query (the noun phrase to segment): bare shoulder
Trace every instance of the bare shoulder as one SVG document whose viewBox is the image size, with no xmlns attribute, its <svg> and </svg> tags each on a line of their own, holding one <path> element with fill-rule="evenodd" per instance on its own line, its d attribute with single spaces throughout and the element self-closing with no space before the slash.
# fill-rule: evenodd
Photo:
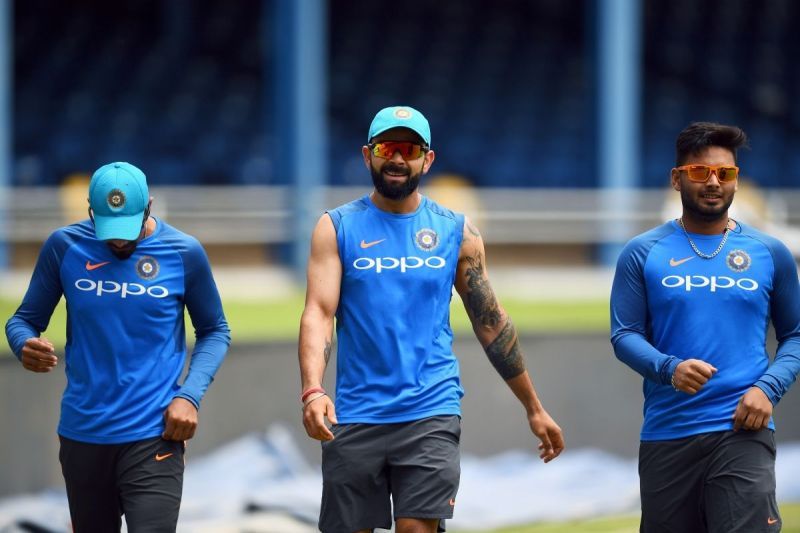
<svg viewBox="0 0 800 533">
<path fill-rule="evenodd" d="M 334 254 L 338 255 L 338 247 L 335 228 L 331 217 L 328 213 L 324 213 L 317 222 L 312 235 L 311 250 L 312 256 Z"/>
<path fill-rule="evenodd" d="M 460 259 L 467 257 L 475 256 L 477 254 L 483 254 L 484 245 L 482 237 L 477 227 L 469 218 L 465 216 L 463 230 L 462 243 L 459 256 Z"/>
</svg>

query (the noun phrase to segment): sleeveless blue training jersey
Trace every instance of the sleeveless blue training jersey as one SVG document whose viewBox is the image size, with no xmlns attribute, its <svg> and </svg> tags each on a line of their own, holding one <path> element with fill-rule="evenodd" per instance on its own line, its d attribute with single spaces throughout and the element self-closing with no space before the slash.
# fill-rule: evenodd
<svg viewBox="0 0 800 533">
<path fill-rule="evenodd" d="M 18 357 L 26 339 L 39 336 L 47 327 L 54 308 L 63 294 L 67 308 L 67 343 L 60 364 L 65 366 L 68 384 L 63 394 L 58 434 L 74 440 L 102 444 L 131 442 L 161 435 L 164 429 L 163 412 L 175 397 L 186 398 L 197 406 L 225 355 L 231 337 L 205 252 L 197 240 L 158 220 L 154 233 L 141 241 L 133 255 L 124 261 L 116 258 L 104 242 L 96 239 L 92 224 L 88 220 L 56 230 L 43 246 L 27 292 L 20 307 L 7 323 L 6 331 L 10 346 Z M 184 308 L 188 309 L 197 337 L 189 372 L 182 385 L 178 384 L 186 358 Z"/>
<path fill-rule="evenodd" d="M 460 382 L 458 361 L 452 352 L 452 332 L 449 322 L 449 309 L 462 237 L 464 216 L 445 209 L 424 196 L 416 212 L 405 214 L 393 214 L 378 209 L 367 195 L 329 212 L 336 230 L 339 253 L 343 268 L 339 306 L 336 313 L 337 357 L 336 409 L 339 423 L 389 423 L 410 421 L 436 415 L 460 415 L 460 402 L 463 392 Z"/>
<path fill-rule="evenodd" d="M 711 260 L 696 256 L 679 224 L 671 221 L 631 240 L 619 258 L 611 296 L 611 338 L 617 357 L 644 376 L 644 421 L 640 439 L 646 441 L 675 439 L 702 433 L 732 430 L 733 414 L 742 395 L 754 385 L 762 389 L 776 405 L 800 372 L 800 290 L 795 262 L 789 250 L 776 239 L 740 223 L 732 230 L 722 251 Z M 685 359 L 702 359 L 717 368 L 717 372 L 695 396 L 673 390 L 670 381 L 676 366 Z M 711 254 L 721 242 L 721 235 L 689 234 L 702 253 Z M 770 319 L 774 326 L 779 344 L 774 361 L 771 365 L 765 344 Z"/>
</svg>

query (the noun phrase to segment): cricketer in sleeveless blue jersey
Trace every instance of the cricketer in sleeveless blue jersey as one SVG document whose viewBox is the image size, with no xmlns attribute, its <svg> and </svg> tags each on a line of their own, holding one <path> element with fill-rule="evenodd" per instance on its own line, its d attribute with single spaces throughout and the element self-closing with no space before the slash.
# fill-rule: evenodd
<svg viewBox="0 0 800 533">
<path fill-rule="evenodd" d="M 310 437 L 323 441 L 323 495 L 319 526 L 322 531 L 370 531 L 376 527 L 390 528 L 394 517 L 398 532 L 444 530 L 444 519 L 452 517 L 459 477 L 460 400 L 464 393 L 460 380 L 458 361 L 453 351 L 449 312 L 453 286 L 459 292 L 477 336 L 492 363 L 526 409 L 531 430 L 540 440 L 541 457 L 548 463 L 563 450 L 562 432 L 540 404 L 525 366 L 513 324 L 497 300 L 488 282 L 483 242 L 478 230 L 464 217 L 418 193 L 419 181 L 434 161 L 429 124 L 419 110 L 398 106 L 382 109 L 373 120 L 362 154 L 375 186 L 373 192 L 322 215 L 312 235 L 306 303 L 301 321 L 299 347 L 304 425 Z M 336 384 L 335 403 L 322 388 L 324 371 L 332 349 L 334 323 L 337 337 Z"/>
<path fill-rule="evenodd" d="M 174 448 L 169 441 L 181 443 L 194 435 L 199 405 L 225 355 L 231 338 L 206 254 L 198 241 L 149 214 L 151 202 L 144 173 L 129 163 L 114 163 L 101 167 L 92 177 L 89 193 L 91 219 L 55 230 L 43 246 L 22 304 L 6 324 L 7 341 L 26 369 L 36 372 L 50 372 L 59 361 L 54 345 L 39 335 L 46 330 L 54 309 L 63 294 L 67 308 L 67 341 L 64 351 L 67 385 L 63 395 L 58 433 L 62 441 L 62 461 L 75 531 L 119 530 L 119 516 L 124 513 L 130 530 L 151 525 L 148 517 L 160 515 L 159 528 L 173 529 L 180 500 L 183 466 L 183 446 Z M 125 473 L 108 474 L 120 466 L 99 457 L 134 453 L 151 440 L 155 451 L 128 468 L 139 484 L 154 490 L 125 492 Z M 181 384 L 186 356 L 184 309 L 188 310 L 197 335 L 188 373 Z M 72 477 L 109 478 L 109 484 L 90 487 Z M 149 468 L 154 465 L 172 472 L 165 484 L 157 480 L 163 473 Z M 99 471 L 73 472 L 85 468 L 86 454 L 98 459 L 88 466 Z M 154 494 L 162 491 L 169 501 L 163 505 Z M 98 503 L 105 497 L 111 498 L 107 507 Z M 71 458 L 82 457 L 80 468 Z M 140 507 L 145 517 L 134 516 Z M 159 452 L 158 442 L 167 447 Z"/>
<path fill-rule="evenodd" d="M 737 187 L 736 151 L 747 139 L 739 128 L 696 122 L 681 133 L 677 145 L 677 166 L 672 172 L 672 186 L 681 193 L 683 215 L 630 240 L 619 258 L 611 296 L 611 338 L 617 357 L 644 377 L 644 420 L 641 434 L 640 469 L 644 531 L 778 531 L 780 522 L 774 500 L 774 447 L 772 411 L 800 372 L 800 291 L 794 257 L 781 242 L 727 215 Z M 774 327 L 779 346 L 772 362 L 765 346 L 770 321 Z"/>
</svg>

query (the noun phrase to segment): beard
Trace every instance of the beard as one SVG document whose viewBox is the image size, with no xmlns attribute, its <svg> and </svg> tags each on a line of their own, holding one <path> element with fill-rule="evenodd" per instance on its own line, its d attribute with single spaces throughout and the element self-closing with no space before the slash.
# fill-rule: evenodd
<svg viewBox="0 0 800 533">
<path fill-rule="evenodd" d="M 690 213 L 696 218 L 710 222 L 718 220 L 727 217 L 727 213 L 733 201 L 734 195 L 732 194 L 727 198 L 723 195 L 723 203 L 719 206 L 706 206 L 702 205 L 697 201 L 696 196 L 682 188 L 680 192 L 681 201 L 684 211 Z"/>
<path fill-rule="evenodd" d="M 119 259 L 123 260 L 127 259 L 131 257 L 135 251 L 137 247 L 138 241 L 131 241 L 123 247 L 116 247 L 109 245 L 108 246 L 112 253 Z"/>
<path fill-rule="evenodd" d="M 380 169 L 370 168 L 373 185 L 378 193 L 389 200 L 401 200 L 406 198 L 412 194 L 418 188 L 421 176 L 421 172 L 412 175 L 410 168 L 387 162 Z M 394 174 L 406 174 L 406 180 L 400 183 L 393 183 L 386 180 L 383 175 L 384 171 L 391 172 Z"/>
</svg>

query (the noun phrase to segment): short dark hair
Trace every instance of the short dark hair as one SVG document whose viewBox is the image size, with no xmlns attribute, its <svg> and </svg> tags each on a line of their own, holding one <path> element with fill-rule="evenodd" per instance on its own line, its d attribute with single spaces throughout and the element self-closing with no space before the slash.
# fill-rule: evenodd
<svg viewBox="0 0 800 533">
<path fill-rule="evenodd" d="M 730 150 L 736 161 L 737 149 L 747 147 L 748 139 L 743 130 L 738 127 L 709 122 L 694 122 L 679 133 L 676 142 L 676 166 L 682 166 L 690 156 L 695 155 L 710 146 L 718 146 Z"/>
</svg>

